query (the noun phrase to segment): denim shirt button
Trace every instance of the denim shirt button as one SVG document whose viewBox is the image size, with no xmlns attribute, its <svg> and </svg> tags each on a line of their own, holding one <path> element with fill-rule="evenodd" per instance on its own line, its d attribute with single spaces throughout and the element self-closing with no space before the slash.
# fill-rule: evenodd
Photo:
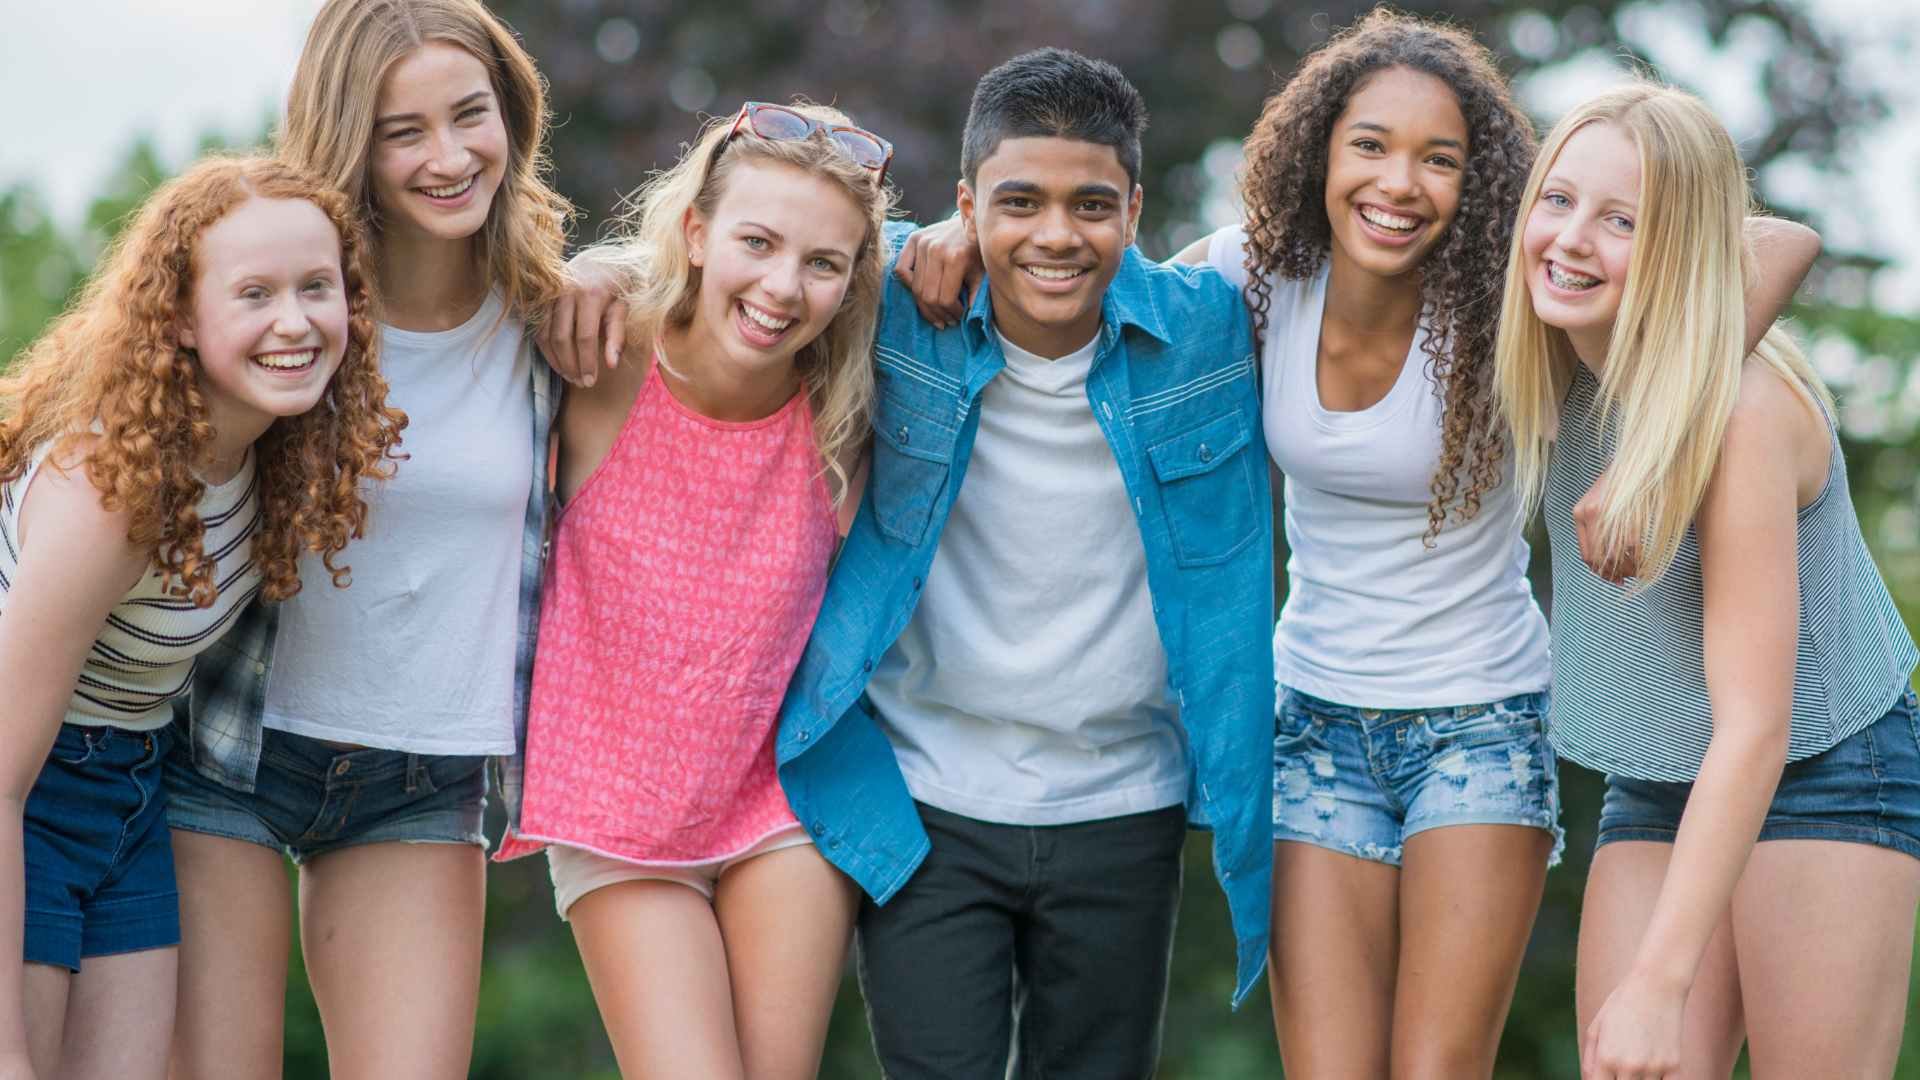
<svg viewBox="0 0 1920 1080">
<path fill-rule="evenodd" d="M 1210 447 L 1203 443 L 1198 449 L 1198 457 L 1201 463 L 1205 463 L 1210 462 L 1213 457 L 1213 452 Z"/>
<path fill-rule="evenodd" d="M 863 662 L 862 668 L 863 672 L 872 672 L 875 663 L 870 659 Z"/>
<path fill-rule="evenodd" d="M 903 446 L 908 446 L 910 433 L 908 425 L 903 424 L 899 428 L 896 434 L 897 441 Z"/>
<path fill-rule="evenodd" d="M 810 732 L 803 728 L 798 731 L 796 735 L 797 741 L 802 742 L 808 741 L 810 737 Z"/>
<path fill-rule="evenodd" d="M 912 579 L 912 588 L 915 590 L 920 590 L 923 586 L 923 580 L 919 576 Z"/>
</svg>

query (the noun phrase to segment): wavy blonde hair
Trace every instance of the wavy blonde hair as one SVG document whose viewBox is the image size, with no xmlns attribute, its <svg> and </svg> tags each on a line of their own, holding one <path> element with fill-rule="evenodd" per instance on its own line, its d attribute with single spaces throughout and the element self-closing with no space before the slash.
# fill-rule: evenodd
<svg viewBox="0 0 1920 1080">
<path fill-rule="evenodd" d="M 107 509 L 130 514 L 129 541 L 147 550 L 165 585 L 205 608 L 217 598 L 214 561 L 204 552 L 204 526 L 197 508 L 207 490 L 195 468 L 207 466 L 213 436 L 196 356 L 177 341 L 182 318 L 191 308 L 199 242 L 205 230 L 251 198 L 305 200 L 324 212 L 338 233 L 349 320 L 343 360 L 319 402 L 304 415 L 277 418 L 256 444 L 263 524 L 253 538 L 253 557 L 264 573 L 263 596 L 278 601 L 299 592 L 298 560 L 304 550 L 319 553 L 336 586 L 347 584 L 349 568 L 333 562 L 350 539 L 362 535 L 368 510 L 359 490 L 363 479 L 388 477 L 405 416 L 386 405 L 387 385 L 378 372 L 364 237 L 347 200 L 318 178 L 270 157 L 219 157 L 203 161 L 157 189 L 102 258 L 101 267 L 74 304 L 0 377 L 0 483 L 22 476 L 37 447 L 54 440 L 55 453 L 85 445 L 80 461 Z"/>
<path fill-rule="evenodd" d="M 702 272 L 691 264 L 682 223 L 689 208 L 711 218 L 732 173 L 745 161 L 764 161 L 791 165 L 838 184 L 859 209 L 869 228 L 851 268 L 851 280 L 841 309 L 821 334 L 800 349 L 794 360 L 813 409 L 815 439 L 837 506 L 847 493 L 853 462 L 869 435 L 874 383 L 871 352 L 885 263 L 883 228 L 895 198 L 893 188 L 877 182 L 874 171 L 856 164 L 820 130 L 803 139 L 766 140 L 743 125 L 738 136 L 727 142 L 736 115 L 712 118 L 674 166 L 655 174 L 631 199 L 614 238 L 589 250 L 590 259 L 615 269 L 628 284 L 629 339 L 653 346 L 667 329 L 685 327 L 692 320 Z M 827 124 L 848 125 L 852 120 L 836 109 L 797 101 L 790 108 Z"/>
<path fill-rule="evenodd" d="M 1598 521 L 1602 555 L 1615 556 L 1638 544 L 1637 588 L 1645 588 L 1668 570 L 1693 520 L 1712 475 L 1740 388 L 1745 330 L 1744 296 L 1754 268 L 1742 232 L 1753 205 L 1740 153 L 1725 128 L 1702 102 L 1681 90 L 1642 81 L 1603 93 L 1566 115 L 1548 136 L 1522 197 L 1512 246 L 1495 353 L 1496 389 L 1514 440 L 1517 482 L 1528 515 L 1539 506 L 1561 408 L 1578 360 L 1565 333 L 1544 323 L 1534 311 L 1523 262 L 1522 237 L 1552 163 L 1574 133 L 1595 122 L 1617 125 L 1638 147 L 1641 185 L 1633 248 L 1599 383 L 1600 421 L 1618 432 Z M 1775 324 L 1751 355 L 1783 377 L 1812 407 L 1832 414 L 1833 400 L 1790 334 Z"/>
<path fill-rule="evenodd" d="M 329 0 L 316 16 L 295 71 L 278 144 L 284 156 L 326 178 L 348 195 L 378 243 L 381 223 L 370 180 L 370 160 L 379 94 L 386 75 L 397 62 L 431 41 L 452 44 L 476 58 L 487 69 L 509 138 L 508 166 L 479 237 L 479 250 L 486 263 L 488 280 L 503 290 L 508 308 L 526 324 L 538 326 L 565 282 L 563 249 L 572 206 L 548 185 L 546 87 L 534 63 L 513 33 L 477 0 Z"/>
</svg>

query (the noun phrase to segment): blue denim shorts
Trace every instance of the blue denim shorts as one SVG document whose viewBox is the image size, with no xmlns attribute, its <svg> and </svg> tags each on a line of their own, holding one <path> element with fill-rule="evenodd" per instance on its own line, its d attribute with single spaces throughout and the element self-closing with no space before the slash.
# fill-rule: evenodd
<svg viewBox="0 0 1920 1080">
<path fill-rule="evenodd" d="M 1758 840 L 1809 839 L 1860 843 L 1889 848 L 1920 859 L 1920 710 L 1910 689 L 1883 717 L 1825 751 L 1786 765 L 1758 836 Z M 1647 781 L 1608 773 L 1596 846 L 1619 841 L 1673 842 L 1692 783 Z"/>
<path fill-rule="evenodd" d="M 1557 758 L 1545 734 L 1546 694 L 1522 694 L 1493 703 L 1429 709 L 1372 709 L 1338 704 L 1284 687 L 1276 718 L 1273 839 L 1303 842 L 1372 861 L 1399 866 L 1405 838 L 1431 828 L 1470 824 L 1507 824 L 1541 828 L 1554 837 L 1550 865 L 1559 861 L 1564 839 L 1559 823 Z"/>
<path fill-rule="evenodd" d="M 167 728 L 151 732 L 63 724 L 23 807 L 23 848 L 25 877 L 24 960 L 79 971 L 83 958 L 176 946 L 181 939 L 173 855 L 166 823 L 162 768 L 172 736 Z"/>
<path fill-rule="evenodd" d="M 184 739 L 167 760 L 166 781 L 170 795 L 169 820 L 172 828 L 251 842 L 286 853 L 297 863 L 332 850 L 378 842 L 485 844 L 483 821 L 487 782 L 486 757 L 425 755 L 381 749 L 341 749 L 311 738 L 266 728 L 253 794 L 245 793 L 208 778 L 196 771 Z"/>
</svg>

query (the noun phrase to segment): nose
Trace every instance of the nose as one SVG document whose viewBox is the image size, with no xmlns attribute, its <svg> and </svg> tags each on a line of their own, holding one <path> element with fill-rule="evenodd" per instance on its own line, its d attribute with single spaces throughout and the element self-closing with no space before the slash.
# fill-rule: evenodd
<svg viewBox="0 0 1920 1080">
<path fill-rule="evenodd" d="M 1064 253 L 1080 247 L 1083 239 L 1070 210 L 1065 207 L 1055 207 L 1042 212 L 1028 238 L 1034 246 L 1053 253 Z"/>
<path fill-rule="evenodd" d="M 1382 193 L 1395 200 L 1409 199 L 1417 195 L 1420 190 L 1416 167 L 1410 157 L 1403 155 L 1396 155 L 1384 162 L 1376 184 Z"/>
<path fill-rule="evenodd" d="M 760 281 L 761 289 L 773 300 L 785 302 L 793 300 L 801 294 L 801 268 L 798 258 L 773 259 Z"/>
<path fill-rule="evenodd" d="M 1592 222 L 1583 215 L 1570 216 L 1555 239 L 1556 246 L 1567 254 L 1584 256 L 1592 253 L 1593 245 L 1591 232 Z"/>
<path fill-rule="evenodd" d="M 276 336 L 289 340 L 304 338 L 312 325 L 298 292 L 286 292 L 274 309 L 273 331 Z"/>
<path fill-rule="evenodd" d="M 471 155 L 456 131 L 450 128 L 442 127 L 435 131 L 432 140 L 430 157 L 427 163 L 429 169 L 435 173 L 453 179 L 463 176 L 467 169 Z"/>
</svg>

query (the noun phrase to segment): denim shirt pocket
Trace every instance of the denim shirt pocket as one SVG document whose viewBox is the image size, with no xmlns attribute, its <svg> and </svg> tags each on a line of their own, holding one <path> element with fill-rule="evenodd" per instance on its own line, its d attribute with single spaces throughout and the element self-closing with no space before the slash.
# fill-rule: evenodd
<svg viewBox="0 0 1920 1080">
<path fill-rule="evenodd" d="M 876 521 L 883 534 L 910 547 L 918 547 L 925 535 L 936 505 L 947 486 L 956 431 L 905 404 L 896 393 L 882 391 L 877 400 L 869 493 Z"/>
<path fill-rule="evenodd" d="M 1148 456 L 1160 485 L 1176 562 L 1185 568 L 1217 565 L 1232 558 L 1258 534 L 1259 515 L 1255 504 L 1251 426 L 1240 412 L 1230 412 L 1148 447 Z"/>
</svg>

